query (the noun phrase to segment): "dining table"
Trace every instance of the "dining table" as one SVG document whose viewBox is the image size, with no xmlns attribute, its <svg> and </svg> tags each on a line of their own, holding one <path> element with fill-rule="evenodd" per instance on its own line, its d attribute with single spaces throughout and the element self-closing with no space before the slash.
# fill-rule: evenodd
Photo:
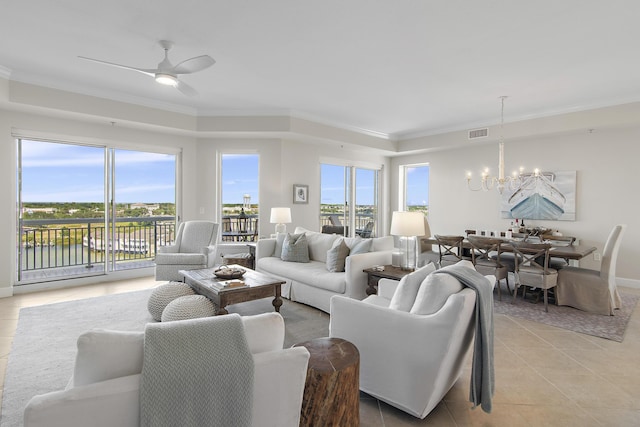
<svg viewBox="0 0 640 427">
<path fill-rule="evenodd" d="M 550 250 L 551 256 L 568 260 L 579 260 L 591 254 L 597 250 L 597 247 L 588 245 L 576 244 L 569 245 L 564 242 L 558 241 L 537 241 L 537 239 L 530 239 L 530 243 L 549 243 L 553 246 Z M 509 252 L 511 248 L 509 244 L 512 241 L 518 241 L 518 239 L 508 239 L 505 237 L 500 237 L 504 242 L 501 249 L 505 252 Z M 420 239 L 424 244 L 431 245 L 438 245 L 437 241 L 434 237 L 424 238 L 424 237 Z M 471 243 L 465 238 L 462 243 L 463 250 L 467 249 L 468 250 L 472 249 Z"/>
</svg>

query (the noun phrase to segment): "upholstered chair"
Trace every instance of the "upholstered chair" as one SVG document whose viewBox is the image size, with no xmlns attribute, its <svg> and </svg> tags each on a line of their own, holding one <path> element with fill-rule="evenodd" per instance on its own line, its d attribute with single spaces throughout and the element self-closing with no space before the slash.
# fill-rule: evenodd
<svg viewBox="0 0 640 427">
<path fill-rule="evenodd" d="M 606 315 L 613 315 L 615 309 L 620 308 L 621 302 L 617 289 L 615 272 L 617 257 L 623 235 L 627 225 L 616 225 L 611 232 L 605 244 L 600 271 L 570 266 L 559 270 L 558 285 L 556 292 L 557 304 L 569 306 L 589 312 Z"/>
<path fill-rule="evenodd" d="M 337 295 L 332 297 L 330 312 L 330 336 L 346 339 L 356 345 L 360 353 L 360 390 L 418 418 L 425 418 L 438 404 L 459 378 L 474 336 L 476 297 L 474 290 L 465 287 L 456 279 L 446 274 L 429 274 L 436 269 L 432 263 L 405 276 L 400 282 L 382 278 L 378 283 L 378 294 L 369 296 L 362 301 Z M 495 277 L 487 277 L 492 287 Z M 464 261 L 472 268 L 471 262 Z"/>
<path fill-rule="evenodd" d="M 144 332 L 128 332 L 99 329 L 89 331 L 79 337 L 77 354 L 72 377 L 66 388 L 33 397 L 26 406 L 24 416 L 24 427 L 92 426 L 97 427 L 140 427 L 142 384 L 150 371 L 145 365 L 150 358 L 145 354 L 148 350 Z M 254 363 L 253 380 L 253 395 L 251 399 L 252 426 L 267 427 L 295 427 L 299 425 L 309 353 L 305 347 L 283 348 L 285 329 L 284 321 L 280 313 L 266 313 L 258 315 L 242 317 L 244 333 Z M 203 320 L 215 322 L 217 317 L 211 318 L 182 320 L 177 322 L 187 334 L 190 327 Z M 194 353 L 201 352 L 203 346 L 193 345 Z M 214 385 L 224 390 L 225 383 Z M 190 361 L 183 359 L 176 362 L 186 364 Z M 175 357 L 169 347 L 166 353 Z M 228 378 L 234 378 L 234 373 L 229 373 Z"/>
<path fill-rule="evenodd" d="M 183 277 L 177 272 L 181 270 L 193 270 L 213 267 L 215 261 L 219 227 L 217 223 L 206 221 L 187 221 L 180 224 L 176 235 L 175 244 L 158 248 L 158 252 L 155 258 L 155 280 L 181 281 Z"/>
</svg>

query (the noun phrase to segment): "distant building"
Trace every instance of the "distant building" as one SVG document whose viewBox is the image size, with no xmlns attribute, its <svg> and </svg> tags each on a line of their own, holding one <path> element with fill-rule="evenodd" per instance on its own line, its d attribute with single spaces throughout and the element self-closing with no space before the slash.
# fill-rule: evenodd
<svg viewBox="0 0 640 427">
<path fill-rule="evenodd" d="M 58 211 L 57 210 L 56 208 L 23 208 L 22 211 L 27 214 L 32 214 L 36 212 L 42 212 L 48 214 L 52 214 Z"/>
</svg>

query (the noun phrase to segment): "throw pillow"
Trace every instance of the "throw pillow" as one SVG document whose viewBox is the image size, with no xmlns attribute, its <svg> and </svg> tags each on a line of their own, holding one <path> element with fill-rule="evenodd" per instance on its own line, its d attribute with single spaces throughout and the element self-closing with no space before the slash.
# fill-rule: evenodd
<svg viewBox="0 0 640 427">
<path fill-rule="evenodd" d="M 284 240 L 286 236 L 284 233 L 278 233 L 276 239 L 276 244 L 274 252 L 272 256 L 279 258 L 283 257 L 282 256 L 282 249 Z"/>
<path fill-rule="evenodd" d="M 309 261 L 309 250 L 305 233 L 292 235 L 288 233 L 287 234 L 284 239 L 282 250 L 282 261 L 308 263 Z"/>
<path fill-rule="evenodd" d="M 362 241 L 360 241 L 354 244 L 351 249 L 349 255 L 353 255 L 362 253 L 366 253 L 370 252 L 372 244 L 372 239 L 362 239 Z"/>
<path fill-rule="evenodd" d="M 413 305 L 421 284 L 429 274 L 436 270 L 435 264 L 430 263 L 403 277 L 398 285 L 390 303 L 389 308 L 402 311 L 409 312 Z"/>
<path fill-rule="evenodd" d="M 442 274 L 434 273 L 428 275 L 421 284 L 414 303 L 410 311 L 411 314 L 426 315 L 432 314 L 440 310 L 444 305 L 449 296 L 462 290 L 464 286 L 454 277 L 448 274 Z"/>
<path fill-rule="evenodd" d="M 326 263 L 326 267 L 329 272 L 345 272 L 345 261 L 350 252 L 349 248 L 343 238 L 337 240 L 333 247 L 327 252 Z"/>
<path fill-rule="evenodd" d="M 142 370 L 144 336 L 144 332 L 130 332 L 95 329 L 80 335 L 77 341 L 77 352 L 73 376 L 73 386 L 80 386 L 125 376 L 139 374 Z"/>
</svg>

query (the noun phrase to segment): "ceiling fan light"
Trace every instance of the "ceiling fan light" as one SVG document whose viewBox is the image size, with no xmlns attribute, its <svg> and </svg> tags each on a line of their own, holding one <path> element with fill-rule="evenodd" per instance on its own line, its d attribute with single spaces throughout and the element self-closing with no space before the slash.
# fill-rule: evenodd
<svg viewBox="0 0 640 427">
<path fill-rule="evenodd" d="M 178 81 L 176 77 L 170 74 L 157 73 L 155 77 L 156 82 L 157 82 L 161 84 L 175 87 L 178 83 Z"/>
</svg>

